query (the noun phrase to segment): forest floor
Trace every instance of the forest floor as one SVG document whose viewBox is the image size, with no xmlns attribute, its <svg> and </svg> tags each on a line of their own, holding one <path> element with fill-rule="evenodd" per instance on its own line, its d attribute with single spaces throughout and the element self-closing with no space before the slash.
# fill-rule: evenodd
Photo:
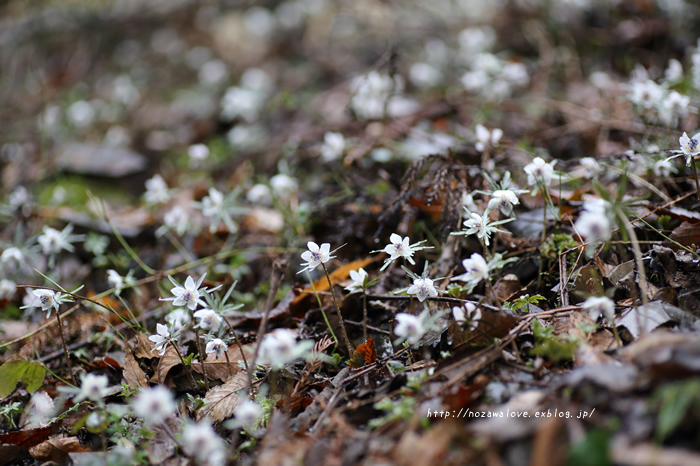
<svg viewBox="0 0 700 466">
<path fill-rule="evenodd" d="M 153 1 L 8 1 L 0 9 L 0 464 L 295 464 L 700 465 L 700 193 L 695 166 L 700 88 L 700 8 L 690 1 L 632 0 L 535 1 L 419 0 Z"/>
</svg>

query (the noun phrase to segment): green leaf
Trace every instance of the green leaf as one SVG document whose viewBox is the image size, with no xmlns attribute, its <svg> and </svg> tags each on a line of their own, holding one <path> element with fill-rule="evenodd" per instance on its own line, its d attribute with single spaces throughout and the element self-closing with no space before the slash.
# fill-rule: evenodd
<svg viewBox="0 0 700 466">
<path fill-rule="evenodd" d="M 23 376 L 22 377 L 22 381 L 26 389 L 30 394 L 38 390 L 42 385 L 44 381 L 46 373 L 46 369 L 41 363 L 33 362 L 29 364 Z"/>
<path fill-rule="evenodd" d="M 17 384 L 25 373 L 30 363 L 24 360 L 16 360 L 5 363 L 0 367 L 0 398 L 4 398 L 10 395 L 15 389 Z"/>
<path fill-rule="evenodd" d="M 22 360 L 15 360 L 6 363 L 0 367 L 0 398 L 4 398 L 13 393 L 16 387 L 17 383 L 21 380 L 27 391 L 31 393 L 39 389 L 43 383 L 46 373 L 46 369 L 39 363 Z"/>
</svg>

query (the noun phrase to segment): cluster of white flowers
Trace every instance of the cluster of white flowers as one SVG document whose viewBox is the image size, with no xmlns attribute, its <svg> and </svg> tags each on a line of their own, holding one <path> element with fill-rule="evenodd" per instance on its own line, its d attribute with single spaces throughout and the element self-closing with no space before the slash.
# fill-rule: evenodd
<svg viewBox="0 0 700 466">
<path fill-rule="evenodd" d="M 628 88 L 628 98 L 634 105 L 640 116 L 653 123 L 658 121 L 667 126 L 674 127 L 692 111 L 696 110 L 690 106 L 690 98 L 669 88 L 683 79 L 683 69 L 681 63 L 672 58 L 660 85 L 651 79 L 643 67 L 636 68 Z"/>
<path fill-rule="evenodd" d="M 470 64 L 470 70 L 463 74 L 460 81 L 467 91 L 477 94 L 489 100 L 501 100 L 510 97 L 514 89 L 523 87 L 529 84 L 530 78 L 526 67 L 523 63 L 505 61 L 490 53 L 484 52 L 477 55 Z"/>
<path fill-rule="evenodd" d="M 360 119 L 381 119 L 385 113 L 392 117 L 398 117 L 410 114 L 416 111 L 418 107 L 417 103 L 402 96 L 404 85 L 403 79 L 399 76 L 392 77 L 373 70 L 366 75 L 354 78 L 350 85 L 353 96 L 349 104 Z"/>
</svg>

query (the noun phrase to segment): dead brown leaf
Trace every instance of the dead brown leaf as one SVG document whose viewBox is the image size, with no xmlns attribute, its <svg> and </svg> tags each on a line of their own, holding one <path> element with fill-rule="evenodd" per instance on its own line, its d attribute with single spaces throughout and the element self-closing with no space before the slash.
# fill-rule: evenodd
<svg viewBox="0 0 700 466">
<path fill-rule="evenodd" d="M 226 356 L 222 354 L 221 358 L 216 358 L 216 353 L 209 353 L 205 361 L 206 372 L 209 379 L 217 379 L 225 382 L 229 376 L 229 371 L 227 368 L 227 363 Z M 241 367 L 238 363 L 243 359 L 240 349 L 236 346 L 229 346 L 230 375 L 234 375 L 241 371 Z M 244 354 L 249 362 L 252 357 L 252 345 L 246 345 L 244 348 Z M 196 360 L 192 367 L 194 371 L 200 374 L 202 373 L 201 364 Z"/>
<path fill-rule="evenodd" d="M 89 451 L 81 446 L 78 437 L 55 437 L 29 449 L 29 453 L 34 459 L 42 461 L 52 461 L 61 464 L 70 452 L 82 452 Z"/>
<path fill-rule="evenodd" d="M 132 390 L 139 387 L 144 388 L 148 386 L 148 379 L 146 375 L 139 365 L 135 358 L 133 353 L 127 345 L 125 349 L 126 356 L 123 371 L 123 377 L 127 384 L 131 386 Z"/>
<path fill-rule="evenodd" d="M 176 350 L 172 346 L 168 346 L 165 353 L 160 360 L 155 374 L 151 377 L 150 381 L 153 383 L 164 383 L 169 371 L 174 367 L 181 364 L 181 362 Z"/>
<path fill-rule="evenodd" d="M 220 422 L 232 416 L 241 401 L 238 391 L 247 386 L 247 375 L 244 371 L 240 371 L 224 384 L 213 388 L 207 392 L 205 398 L 206 404 L 196 412 L 196 418 L 198 422 L 207 417 L 213 422 Z"/>
<path fill-rule="evenodd" d="M 154 345 L 148 338 L 144 333 L 137 333 L 136 337 L 137 343 L 135 350 L 135 356 L 139 358 L 152 359 L 157 355 L 151 351 L 153 349 Z"/>
</svg>

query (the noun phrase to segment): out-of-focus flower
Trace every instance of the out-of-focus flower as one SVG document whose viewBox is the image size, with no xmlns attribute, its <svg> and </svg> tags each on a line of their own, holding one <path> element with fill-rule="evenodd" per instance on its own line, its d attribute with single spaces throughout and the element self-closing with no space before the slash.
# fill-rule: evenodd
<svg viewBox="0 0 700 466">
<path fill-rule="evenodd" d="M 394 330 L 395 335 L 403 339 L 407 340 L 409 344 L 413 344 L 420 340 L 425 332 L 421 319 L 418 316 L 402 313 L 396 315 L 397 324 Z"/>
<path fill-rule="evenodd" d="M 193 314 L 194 318 L 200 319 L 196 327 L 215 332 L 219 329 L 224 319 L 217 313 L 213 310 L 209 309 L 201 309 Z"/>
<path fill-rule="evenodd" d="M 5 299 L 11 299 L 15 296 L 16 292 L 16 285 L 13 281 L 6 279 L 2 279 L 0 282 L 0 300 Z"/>
<path fill-rule="evenodd" d="M 594 158 L 589 157 L 585 157 L 580 160 L 580 165 L 581 165 L 584 176 L 589 179 L 597 179 L 600 174 L 602 173 L 602 169 L 599 164 Z"/>
<path fill-rule="evenodd" d="M 485 151 L 489 147 L 497 147 L 499 144 L 499 142 L 503 135 L 502 129 L 496 128 L 490 131 L 481 124 L 476 124 L 476 132 L 477 142 L 475 146 L 477 150 L 481 152 Z"/>
<path fill-rule="evenodd" d="M 76 248 L 70 243 L 84 239 L 84 235 L 72 235 L 73 225 L 69 224 L 61 231 L 56 230 L 45 225 L 43 228 L 43 234 L 37 238 L 38 243 L 42 246 L 43 253 L 47 255 L 54 255 L 63 250 L 74 252 Z"/>
<path fill-rule="evenodd" d="M 290 196 L 298 190 L 298 185 L 297 181 L 293 178 L 285 174 L 277 174 L 270 179 L 270 185 L 274 194 L 281 199 L 286 200 L 290 198 Z"/>
<path fill-rule="evenodd" d="M 540 186 L 546 187 L 550 186 L 553 173 L 553 168 L 556 162 L 556 161 L 548 163 L 538 156 L 532 162 L 524 167 L 524 171 L 528 176 L 528 185 L 533 186 L 533 195 L 539 190 Z"/>
<path fill-rule="evenodd" d="M 298 343 L 293 333 L 289 330 L 279 328 L 265 335 L 261 344 L 260 353 L 260 363 L 269 363 L 273 368 L 277 369 L 281 368 L 286 364 L 291 361 L 298 358 L 308 356 L 314 344 L 309 339 Z"/>
<path fill-rule="evenodd" d="M 456 280 L 468 282 L 473 284 L 477 284 L 483 280 L 489 280 L 490 273 L 488 264 L 480 254 L 475 253 L 468 259 L 464 259 L 462 263 L 466 271 L 466 273 L 452 278 L 453 281 Z"/>
<path fill-rule="evenodd" d="M 600 241 L 607 241 L 610 237 L 612 232 L 611 228 L 612 224 L 607 214 L 607 203 L 602 199 L 586 202 L 583 207 L 583 212 L 579 217 L 574 224 L 576 231 L 592 245 Z"/>
<path fill-rule="evenodd" d="M 171 193 L 164 179 L 158 173 L 145 182 L 146 190 L 144 194 L 144 198 L 147 204 L 151 205 L 167 203 L 171 198 Z"/>
<path fill-rule="evenodd" d="M 168 417 L 174 414 L 177 408 L 172 392 L 164 386 L 160 385 L 151 388 L 145 389 L 137 395 L 132 405 L 135 416 L 142 419 L 146 425 L 155 425 L 163 423 Z"/>
<path fill-rule="evenodd" d="M 472 303 L 464 303 L 464 306 L 456 306 L 452 308 L 452 313 L 456 322 L 464 324 L 472 331 L 477 327 L 482 316 L 481 309 Z"/>
<path fill-rule="evenodd" d="M 177 333 L 191 322 L 191 317 L 189 312 L 182 308 L 179 308 L 174 310 L 165 316 L 165 320 L 172 329 L 173 333 Z"/>
<path fill-rule="evenodd" d="M 582 305 L 582 309 L 589 311 L 592 320 L 595 322 L 602 313 L 609 322 L 614 322 L 615 312 L 615 304 L 610 298 L 604 297 L 589 297 Z"/>
<path fill-rule="evenodd" d="M 101 402 L 103 397 L 109 393 L 108 382 L 107 376 L 103 375 L 95 375 L 91 373 L 83 377 L 82 380 L 80 391 L 74 401 L 76 404 L 83 400 L 88 399 L 97 402 Z"/>
<path fill-rule="evenodd" d="M 209 424 L 203 423 L 197 424 L 187 424 L 183 430 L 182 438 L 183 448 L 187 454 L 195 458 L 197 464 L 213 466 L 222 465 L 226 464 L 226 454 L 225 443 Z"/>
<path fill-rule="evenodd" d="M 341 133 L 333 132 L 327 132 L 324 136 L 324 143 L 320 149 L 323 160 L 327 162 L 337 159 L 342 156 L 343 152 L 345 149 L 345 139 Z"/>
</svg>

